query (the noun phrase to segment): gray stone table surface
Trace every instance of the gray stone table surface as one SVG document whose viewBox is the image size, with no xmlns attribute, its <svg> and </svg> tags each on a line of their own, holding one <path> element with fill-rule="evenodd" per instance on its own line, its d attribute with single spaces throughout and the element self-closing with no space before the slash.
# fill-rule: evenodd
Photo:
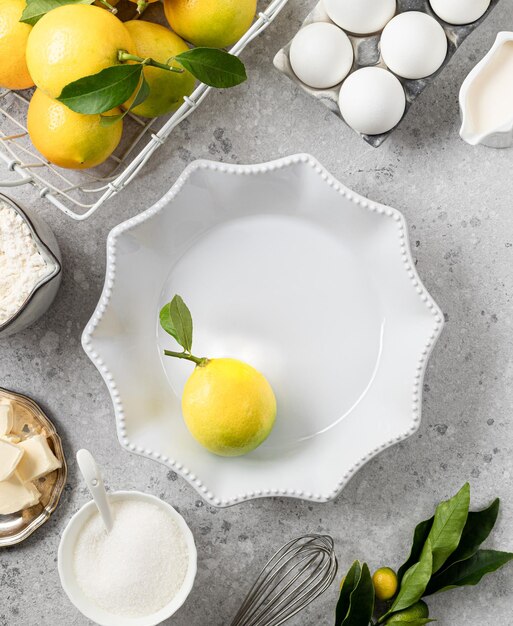
<svg viewBox="0 0 513 626">
<path fill-rule="evenodd" d="M 36 199 L 30 190 L 19 189 L 10 194 L 40 212 L 53 228 L 62 248 L 65 269 L 62 287 L 51 310 L 32 328 L 0 343 L 0 385 L 32 396 L 50 413 L 62 435 L 69 462 L 69 480 L 62 502 L 50 521 L 21 545 L 0 551 L 0 625 L 5 626 L 87 625 L 60 588 L 56 565 L 58 540 L 70 516 L 89 498 L 79 478 L 73 454 L 81 447 L 91 448 L 104 468 L 109 487 L 150 491 L 177 506 L 192 528 L 199 548 L 199 569 L 195 587 L 183 608 L 167 623 L 179 626 L 219 626 L 228 624 L 254 577 L 270 554 L 288 539 L 309 531 L 333 535 L 342 569 L 356 558 L 366 559 L 372 568 L 382 564 L 399 565 L 408 548 L 414 523 L 431 515 L 435 503 L 452 494 L 469 478 L 476 507 L 499 495 L 503 499 L 502 513 L 489 545 L 513 549 L 512 413 L 513 399 L 513 201 L 513 152 L 470 147 L 459 139 L 458 90 L 465 76 L 491 45 L 498 31 L 513 29 L 512 0 L 503 0 L 485 23 L 461 47 L 446 70 L 426 89 L 392 137 L 379 150 L 370 147 L 331 113 L 272 68 L 272 55 L 290 39 L 313 4 L 313 0 L 291 0 L 275 24 L 244 53 L 251 79 L 235 91 L 213 93 L 208 102 L 180 127 L 131 187 L 85 223 L 74 223 Z M 286 499 L 263 499 L 220 510 L 207 506 L 186 482 L 160 464 L 126 453 L 117 443 L 112 406 L 101 377 L 81 349 L 80 335 L 99 297 L 104 277 L 106 235 L 115 224 L 143 210 L 165 193 L 187 163 L 201 156 L 228 162 L 252 163 L 302 151 L 310 152 L 344 183 L 369 198 L 399 208 L 407 218 L 413 251 L 421 277 L 445 313 L 447 325 L 431 359 L 425 380 L 422 424 L 418 433 L 403 443 L 384 452 L 360 470 L 336 500 L 326 505 Z M 447 593 L 430 599 L 431 613 L 443 626 L 505 626 L 512 623 L 513 566 L 485 578 L 479 587 Z M 318 601 L 289 624 L 331 626 L 338 586 L 334 586 Z"/>
</svg>

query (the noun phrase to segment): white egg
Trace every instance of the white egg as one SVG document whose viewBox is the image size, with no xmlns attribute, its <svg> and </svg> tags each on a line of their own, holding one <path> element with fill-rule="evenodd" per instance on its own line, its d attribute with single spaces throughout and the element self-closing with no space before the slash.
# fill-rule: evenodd
<svg viewBox="0 0 513 626">
<path fill-rule="evenodd" d="M 391 71 L 400 76 L 409 79 L 419 79 L 429 76 L 439 69 L 443 63 L 447 53 L 447 38 L 441 25 L 432 17 L 428 14 L 416 11 L 408 11 L 398 15 L 389 22 L 383 31 L 380 44 L 383 61 Z"/>
<path fill-rule="evenodd" d="M 352 66 L 354 54 L 350 40 L 344 32 L 332 23 L 317 22 L 309 25 L 299 31 L 294 38 L 291 45 L 289 56 L 292 69 L 300 80 L 311 87 L 319 89 L 326 89 L 338 84 L 346 77 Z"/>
<path fill-rule="evenodd" d="M 459 25 L 472 23 L 482 17 L 489 7 L 491 0 L 430 0 L 431 6 L 434 12 L 443 20 L 451 24 Z"/>
<path fill-rule="evenodd" d="M 396 0 L 324 0 L 324 7 L 329 17 L 338 25 L 348 31 L 357 34 L 367 34 L 376 32 L 381 30 L 394 15 L 396 10 Z"/>
<path fill-rule="evenodd" d="M 385 133 L 398 124 L 404 114 L 406 103 L 404 90 L 398 78 L 385 69 L 377 67 L 366 67 L 356 71 L 349 76 L 343 84 L 339 96 L 339 105 L 342 116 L 348 125 L 358 132 L 370 135 Z"/>
</svg>

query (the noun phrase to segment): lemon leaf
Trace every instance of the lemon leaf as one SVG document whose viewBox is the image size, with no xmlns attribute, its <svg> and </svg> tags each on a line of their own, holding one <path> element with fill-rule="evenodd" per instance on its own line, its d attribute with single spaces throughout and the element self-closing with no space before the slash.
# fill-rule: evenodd
<svg viewBox="0 0 513 626">
<path fill-rule="evenodd" d="M 375 594 L 372 579 L 368 566 L 365 562 L 362 566 L 360 575 L 358 580 L 350 595 L 350 599 L 349 608 L 346 616 L 340 626 L 368 626 L 371 620 L 374 609 Z"/>
<path fill-rule="evenodd" d="M 467 521 L 470 502 L 470 486 L 467 482 L 454 497 L 439 504 L 436 509 L 433 523 L 428 538 L 430 542 L 433 557 L 432 570 L 433 574 L 439 570 L 448 558 L 456 549 L 460 542 L 463 530 Z"/>
<path fill-rule="evenodd" d="M 160 324 L 164 331 L 171 335 L 178 342 L 178 335 L 175 327 L 172 320 L 170 310 L 170 302 L 163 306 L 160 312 L 159 316 Z"/>
<path fill-rule="evenodd" d="M 433 559 L 430 539 L 428 538 L 425 544 L 419 561 L 409 568 L 403 577 L 399 592 L 387 615 L 408 608 L 420 600 L 424 593 L 431 577 Z"/>
<path fill-rule="evenodd" d="M 447 553 L 451 554 L 453 550 L 464 553 L 470 549 L 470 553 L 463 557 L 471 556 L 488 535 L 494 525 L 498 511 L 498 503 L 493 503 L 489 509 L 476 513 L 468 513 L 468 504 L 470 500 L 470 491 L 467 483 L 454 498 L 440 504 L 437 508 L 436 514 L 429 519 L 421 522 L 416 526 L 410 555 L 407 560 L 398 570 L 398 578 L 400 582 L 408 569 L 419 560 L 425 542 L 429 536 L 431 538 L 433 551 L 433 572 L 442 567 L 441 561 L 445 561 Z M 453 560 L 454 552 L 445 565 L 462 559 L 458 558 Z M 471 550 L 475 544 L 475 550 Z M 493 521 L 492 526 L 488 525 Z"/>
<path fill-rule="evenodd" d="M 454 564 L 465 560 L 471 557 L 477 552 L 480 545 L 487 539 L 497 520 L 500 504 L 500 500 L 498 497 L 490 506 L 485 509 L 478 511 L 469 513 L 458 547 L 451 555 L 445 563 L 440 572 L 441 573 Z"/>
<path fill-rule="evenodd" d="M 65 86 L 57 99 L 75 112 L 86 114 L 96 114 L 106 112 L 126 102 L 138 87 L 143 67 L 140 63 L 129 65 L 119 65 L 108 67 L 96 74 L 83 77 Z"/>
<path fill-rule="evenodd" d="M 407 570 L 419 560 L 422 552 L 423 547 L 433 524 L 434 516 L 429 519 L 421 522 L 416 526 L 411 550 L 408 558 L 399 569 L 397 574 L 399 583 L 401 582 L 403 577 Z"/>
<path fill-rule="evenodd" d="M 243 63 L 239 58 L 221 49 L 204 47 L 197 47 L 177 55 L 174 59 L 200 81 L 210 86 L 218 88 L 228 88 L 233 87 L 243 82 L 247 79 L 246 71 Z"/>
<path fill-rule="evenodd" d="M 361 566 L 359 561 L 355 561 L 352 565 L 345 577 L 341 588 L 338 602 L 336 608 L 336 621 L 335 626 L 340 626 L 346 616 L 347 616 L 350 604 L 350 597 L 361 576 Z"/>
<path fill-rule="evenodd" d="M 117 122 L 122 119 L 137 106 L 146 100 L 150 93 L 150 87 L 143 75 L 136 93 L 130 107 L 125 110 L 122 114 L 116 115 L 101 116 L 100 123 L 101 126 L 107 127 Z"/>
<path fill-rule="evenodd" d="M 172 325 L 176 334 L 175 338 L 179 344 L 183 347 L 185 351 L 190 353 L 192 348 L 193 330 L 193 325 L 191 313 L 181 297 L 179 295 L 175 295 L 169 304 L 169 314 Z"/>
<path fill-rule="evenodd" d="M 20 22 L 23 22 L 32 25 L 36 24 L 46 13 L 58 7 L 70 4 L 91 4 L 96 0 L 27 0 L 27 3 L 21 15 Z"/>
<path fill-rule="evenodd" d="M 513 559 L 513 553 L 490 550 L 478 550 L 473 556 L 466 560 L 454 564 L 442 572 L 433 577 L 428 586 L 425 595 L 429 595 L 464 586 L 473 586 L 478 584 L 484 575 L 495 571 L 502 567 Z"/>
</svg>

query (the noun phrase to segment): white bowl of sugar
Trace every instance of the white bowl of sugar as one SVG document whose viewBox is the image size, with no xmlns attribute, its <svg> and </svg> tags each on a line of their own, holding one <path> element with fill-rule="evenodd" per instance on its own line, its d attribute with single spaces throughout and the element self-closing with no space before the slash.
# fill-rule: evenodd
<svg viewBox="0 0 513 626">
<path fill-rule="evenodd" d="M 58 552 L 58 567 L 61 583 L 70 600 L 83 615 L 101 626 L 155 626 L 170 617 L 183 605 L 193 586 L 197 567 L 197 554 L 193 536 L 183 517 L 170 505 L 152 495 L 134 491 L 118 491 L 108 495 L 113 512 L 114 526 L 108 534 L 94 502 L 88 502 L 72 517 L 62 536 Z"/>
</svg>

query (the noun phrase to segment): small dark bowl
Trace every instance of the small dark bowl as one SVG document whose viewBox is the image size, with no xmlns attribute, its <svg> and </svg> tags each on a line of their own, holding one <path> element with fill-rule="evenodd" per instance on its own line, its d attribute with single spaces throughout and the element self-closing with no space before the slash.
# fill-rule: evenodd
<svg viewBox="0 0 513 626">
<path fill-rule="evenodd" d="M 0 200 L 16 211 L 26 223 L 30 231 L 38 249 L 48 265 L 50 271 L 35 286 L 15 315 L 0 325 L 0 338 L 6 337 L 27 328 L 45 313 L 53 301 L 59 288 L 62 275 L 61 256 L 58 244 L 53 233 L 47 224 L 37 216 L 21 207 L 10 198 L 0 193 Z"/>
</svg>

